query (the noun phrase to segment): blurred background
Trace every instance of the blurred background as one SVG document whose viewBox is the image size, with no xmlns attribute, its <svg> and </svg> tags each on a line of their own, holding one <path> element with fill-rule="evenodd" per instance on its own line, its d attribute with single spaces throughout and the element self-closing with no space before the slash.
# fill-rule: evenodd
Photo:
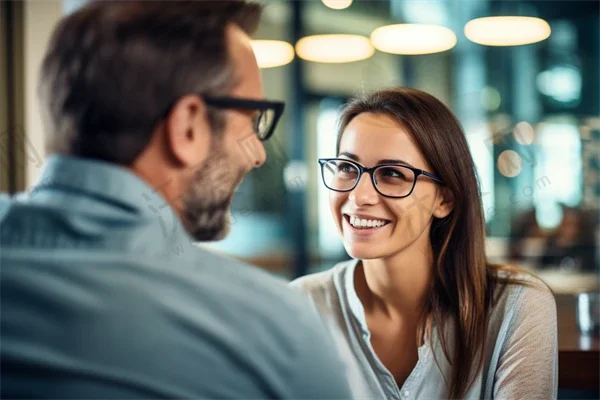
<svg viewBox="0 0 600 400">
<path fill-rule="evenodd" d="M 317 157 L 334 157 L 338 108 L 353 94 L 394 86 L 415 87 L 437 96 L 455 112 L 464 127 L 480 177 L 487 227 L 487 253 L 492 262 L 512 262 L 537 272 L 558 295 L 568 295 L 568 301 L 557 303 L 566 316 L 561 323 L 574 325 L 582 306 L 580 293 L 598 293 L 599 252 L 600 158 L 600 13 L 598 1 L 333 0 L 279 1 L 265 1 L 265 14 L 254 43 L 268 98 L 286 101 L 286 111 L 272 140 L 267 143 L 268 161 L 264 167 L 251 173 L 240 187 L 234 202 L 232 234 L 226 239 L 206 246 L 265 268 L 288 279 L 332 267 L 337 262 L 348 258 L 330 216 L 327 191 L 320 181 Z M 0 188 L 4 193 L 31 190 L 44 163 L 43 134 L 35 90 L 38 71 L 50 33 L 59 19 L 84 4 L 86 0 L 2 1 L 0 21 L 0 124 L 1 142 Z M 576 387 L 598 390 L 598 339 L 583 339 L 576 330 L 559 326 L 561 340 L 573 333 L 561 350 L 594 350 L 591 385 L 579 385 L 584 368 L 571 378 Z M 595 307 L 597 319 L 598 297 L 588 297 L 587 312 Z M 581 367 L 581 358 L 568 361 Z M 561 369 L 567 357 L 561 352 Z"/>
<path fill-rule="evenodd" d="M 598 1 L 581 1 L 315 0 L 307 1 L 267 0 L 264 17 L 254 42 L 268 98 L 285 100 L 287 109 L 272 140 L 266 144 L 269 156 L 265 166 L 251 173 L 239 189 L 234 205 L 233 230 L 227 239 L 207 246 L 253 263 L 289 279 L 326 268 L 347 257 L 330 215 L 326 189 L 321 185 L 317 157 L 333 157 L 338 108 L 353 94 L 393 86 L 409 86 L 430 92 L 451 107 L 463 124 L 479 172 L 488 231 L 487 252 L 492 261 L 514 261 L 525 267 L 543 271 L 550 281 L 565 285 L 564 290 L 592 288 L 599 283 L 584 273 L 599 272 L 600 136 L 600 21 Z M 3 2 L 2 25 L 2 116 L 2 190 L 11 192 L 32 188 L 44 162 L 43 135 L 35 93 L 38 68 L 50 33 L 59 18 L 85 4 L 86 0 Z"/>
<path fill-rule="evenodd" d="M 488 254 L 493 261 L 514 261 L 527 268 L 547 271 L 550 281 L 557 272 L 564 283 L 563 272 L 573 272 L 569 286 L 594 286 L 598 281 L 575 273 L 598 271 L 598 207 L 600 203 L 599 148 L 600 144 L 599 59 L 599 15 L 598 2 L 520 1 L 267 1 L 266 15 L 256 39 L 282 41 L 281 50 L 269 42 L 257 42 L 257 54 L 272 66 L 277 56 L 284 65 L 262 69 L 268 97 L 285 99 L 288 109 L 271 145 L 267 167 L 255 172 L 242 188 L 236 202 L 236 224 L 232 236 L 214 247 L 241 257 L 255 258 L 258 263 L 290 277 L 331 267 L 336 262 L 347 257 L 329 213 L 328 194 L 320 180 L 317 157 L 335 157 L 336 116 L 339 106 L 353 94 L 393 86 L 410 86 L 432 93 L 452 108 L 465 128 L 480 177 L 489 238 Z M 522 25 L 495 26 L 493 21 L 479 18 L 500 16 L 535 17 L 514 22 Z M 290 57 L 284 58 L 286 42 Z"/>
</svg>

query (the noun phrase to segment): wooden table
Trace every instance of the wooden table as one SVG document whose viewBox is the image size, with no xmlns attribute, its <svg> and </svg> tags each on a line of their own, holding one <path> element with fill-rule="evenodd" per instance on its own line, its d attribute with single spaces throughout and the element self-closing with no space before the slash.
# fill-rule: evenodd
<svg viewBox="0 0 600 400">
<path fill-rule="evenodd" d="M 555 296 L 557 305 L 558 323 L 559 365 L 559 389 L 600 390 L 600 338 L 596 336 L 584 335 L 579 332 L 576 321 L 576 295 L 558 294 Z"/>
</svg>

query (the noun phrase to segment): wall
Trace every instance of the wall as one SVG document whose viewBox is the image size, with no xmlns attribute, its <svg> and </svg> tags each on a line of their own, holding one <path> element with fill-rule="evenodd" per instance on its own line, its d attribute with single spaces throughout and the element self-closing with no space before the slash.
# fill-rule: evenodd
<svg viewBox="0 0 600 400">
<path fill-rule="evenodd" d="M 25 131 L 27 136 L 28 154 L 28 161 L 26 165 L 26 187 L 29 187 L 35 183 L 40 173 L 43 159 L 45 155 L 44 150 L 44 131 L 39 109 L 37 93 L 38 76 L 42 60 L 51 34 L 56 24 L 63 14 L 62 2 L 57 0 L 49 0 L 41 1 L 29 0 L 25 2 L 24 19 L 24 71 L 25 83 L 24 87 L 25 109 Z"/>
</svg>

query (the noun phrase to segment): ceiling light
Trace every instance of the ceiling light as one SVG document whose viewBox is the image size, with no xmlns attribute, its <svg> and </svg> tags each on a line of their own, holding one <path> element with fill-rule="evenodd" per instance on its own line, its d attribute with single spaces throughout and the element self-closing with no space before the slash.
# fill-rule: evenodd
<svg viewBox="0 0 600 400">
<path fill-rule="evenodd" d="M 436 53 L 446 51 L 454 47 L 458 41 L 453 31 L 445 27 L 437 25 L 415 24 L 396 24 L 380 27 L 374 30 L 371 35 L 371 41 L 376 48 L 381 51 L 394 54 L 413 55 Z"/>
<path fill-rule="evenodd" d="M 566 65 L 555 65 L 537 75 L 537 85 L 540 92 L 557 102 L 565 104 L 578 105 L 581 96 L 582 84 L 581 71 L 574 65 L 564 64 Z"/>
<path fill-rule="evenodd" d="M 480 91 L 480 97 L 481 103 L 484 108 L 489 111 L 494 111 L 498 110 L 501 104 L 501 96 L 498 90 L 491 86 L 487 86 Z"/>
<path fill-rule="evenodd" d="M 320 35 L 308 36 L 300 39 L 296 45 L 296 51 L 299 57 L 309 61 L 328 63 L 345 63 L 367 59 L 373 55 L 375 50 L 368 39 L 364 36 L 343 34 L 332 34 L 328 35 Z"/>
<path fill-rule="evenodd" d="M 513 136 L 517 142 L 523 145 L 529 145 L 533 143 L 535 139 L 535 131 L 533 127 L 527 121 L 523 121 L 518 123 L 513 131 Z"/>
<path fill-rule="evenodd" d="M 347 8 L 351 5 L 353 0 L 322 0 L 323 4 L 329 8 L 339 10 Z"/>
<path fill-rule="evenodd" d="M 270 40 L 253 40 L 251 44 L 257 60 L 258 66 L 261 68 L 271 68 L 285 65 L 291 62 L 294 57 L 294 50 L 292 45 L 284 41 Z"/>
<path fill-rule="evenodd" d="M 475 19 L 470 21 L 465 25 L 464 32 L 466 37 L 473 42 L 483 45 L 492 46 L 513 46 L 529 44 L 539 42 L 548 38 L 551 33 L 550 25 L 542 19 L 531 17 L 509 16 L 499 16 L 497 17 L 488 17 Z"/>
<path fill-rule="evenodd" d="M 503 176 L 511 178 L 515 177 L 521 173 L 523 166 L 523 160 L 520 155 L 516 152 L 512 150 L 505 150 L 498 156 L 497 163 L 497 167 L 499 171 Z"/>
</svg>

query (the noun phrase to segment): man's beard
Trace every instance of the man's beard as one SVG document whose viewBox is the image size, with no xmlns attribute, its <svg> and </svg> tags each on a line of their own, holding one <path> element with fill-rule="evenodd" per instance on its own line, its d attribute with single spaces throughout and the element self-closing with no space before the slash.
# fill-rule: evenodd
<svg viewBox="0 0 600 400">
<path fill-rule="evenodd" d="M 184 224 L 189 234 L 197 241 L 211 241 L 223 239 L 229 233 L 231 224 L 231 213 L 230 209 L 235 189 L 242 179 L 243 173 L 235 168 L 235 163 L 230 162 L 227 156 L 221 149 L 216 148 L 202 166 L 195 171 L 192 182 L 183 199 L 183 214 Z"/>
</svg>

